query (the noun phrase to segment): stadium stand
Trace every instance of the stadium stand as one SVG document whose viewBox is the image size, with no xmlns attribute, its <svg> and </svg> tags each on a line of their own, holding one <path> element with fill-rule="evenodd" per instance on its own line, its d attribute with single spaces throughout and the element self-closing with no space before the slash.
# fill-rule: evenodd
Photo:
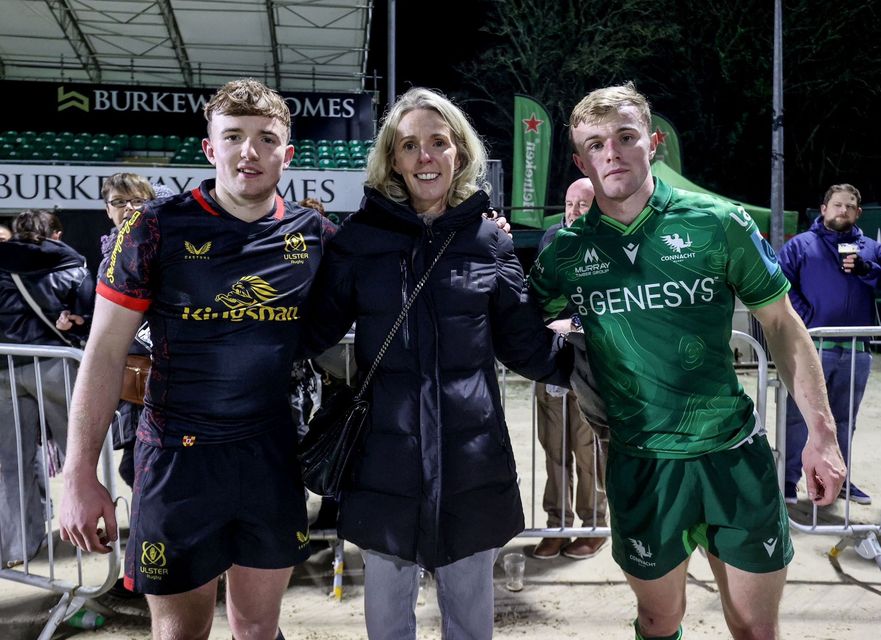
<svg viewBox="0 0 881 640">
<path fill-rule="evenodd" d="M 208 164 L 201 147 L 201 137 L 191 136 L 182 138 L 174 134 L 120 134 L 59 131 L 41 132 L 8 130 L 0 132 L 0 160 L 61 163 L 72 162 L 85 162 L 107 164 L 146 161 L 151 164 L 198 165 Z M 372 143 L 368 140 L 325 140 L 300 139 L 291 141 L 296 150 L 292 167 L 307 169 L 364 169 L 366 156 Z"/>
</svg>

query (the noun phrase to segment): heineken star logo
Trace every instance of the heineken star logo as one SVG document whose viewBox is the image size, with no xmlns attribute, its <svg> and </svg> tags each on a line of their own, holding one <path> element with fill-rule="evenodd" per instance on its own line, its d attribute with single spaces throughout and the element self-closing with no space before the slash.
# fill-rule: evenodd
<svg viewBox="0 0 881 640">
<path fill-rule="evenodd" d="M 539 126 L 543 124 L 544 120 L 540 120 L 536 118 L 536 114 L 532 111 L 530 118 L 522 120 L 522 121 L 526 126 L 524 133 L 534 132 L 539 134 Z"/>
</svg>

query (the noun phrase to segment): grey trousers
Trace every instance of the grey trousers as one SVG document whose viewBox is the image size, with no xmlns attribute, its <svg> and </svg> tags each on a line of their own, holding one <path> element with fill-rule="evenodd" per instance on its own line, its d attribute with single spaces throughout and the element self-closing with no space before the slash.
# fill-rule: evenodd
<svg viewBox="0 0 881 640">
<path fill-rule="evenodd" d="M 437 586 L 437 596 L 442 618 L 442 637 L 446 640 L 487 640 L 492 637 L 494 613 L 493 568 L 499 550 L 491 548 L 434 570 L 434 575 Z M 372 551 L 362 551 L 365 565 L 365 618 L 369 640 L 416 640 L 416 621 L 415 610 L 418 593 L 419 565 L 388 555 Z"/>
<path fill-rule="evenodd" d="M 23 480 L 21 489 L 24 500 L 24 515 L 25 531 L 23 539 L 21 526 L 22 512 L 19 494 L 19 464 L 10 373 L 7 369 L 0 372 L 0 564 L 18 562 L 36 555 L 46 534 L 45 520 L 40 491 L 42 466 L 38 458 L 38 445 L 40 437 L 40 426 L 35 368 L 33 363 L 15 367 L 15 395 L 18 406 L 19 429 L 21 436 Z M 42 360 L 40 368 L 46 426 L 63 456 L 66 449 L 67 423 L 67 408 L 62 360 Z M 72 387 L 76 372 L 75 363 L 70 364 L 70 383 Z"/>
</svg>

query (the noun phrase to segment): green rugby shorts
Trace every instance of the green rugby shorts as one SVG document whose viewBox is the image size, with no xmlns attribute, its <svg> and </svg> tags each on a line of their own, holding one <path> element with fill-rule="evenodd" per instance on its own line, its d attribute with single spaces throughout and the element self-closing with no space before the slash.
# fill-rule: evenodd
<svg viewBox="0 0 881 640">
<path fill-rule="evenodd" d="M 727 564 L 751 573 L 768 573 L 784 568 L 793 558 L 793 550 L 789 534 L 788 515 L 778 484 L 772 452 L 765 436 L 757 435 L 736 448 L 688 459 L 640 458 L 611 450 L 608 458 L 606 487 L 611 520 L 613 558 L 625 572 L 639 579 L 650 580 L 660 578 L 680 564 L 700 545 Z"/>
</svg>

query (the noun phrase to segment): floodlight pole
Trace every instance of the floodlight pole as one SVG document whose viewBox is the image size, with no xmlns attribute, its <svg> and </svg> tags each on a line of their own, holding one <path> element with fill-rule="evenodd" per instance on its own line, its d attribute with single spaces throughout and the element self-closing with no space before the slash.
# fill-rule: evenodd
<svg viewBox="0 0 881 640">
<path fill-rule="evenodd" d="M 387 105 L 389 109 L 394 104 L 396 97 L 396 65 L 395 61 L 396 57 L 396 0 L 388 0 L 387 31 L 388 31 L 387 70 L 388 85 L 387 86 Z"/>
<path fill-rule="evenodd" d="M 784 242 L 784 136 L 782 69 L 782 0 L 775 0 L 774 26 L 772 131 L 772 143 L 771 200 L 770 241 L 773 248 L 779 250 Z"/>
</svg>

